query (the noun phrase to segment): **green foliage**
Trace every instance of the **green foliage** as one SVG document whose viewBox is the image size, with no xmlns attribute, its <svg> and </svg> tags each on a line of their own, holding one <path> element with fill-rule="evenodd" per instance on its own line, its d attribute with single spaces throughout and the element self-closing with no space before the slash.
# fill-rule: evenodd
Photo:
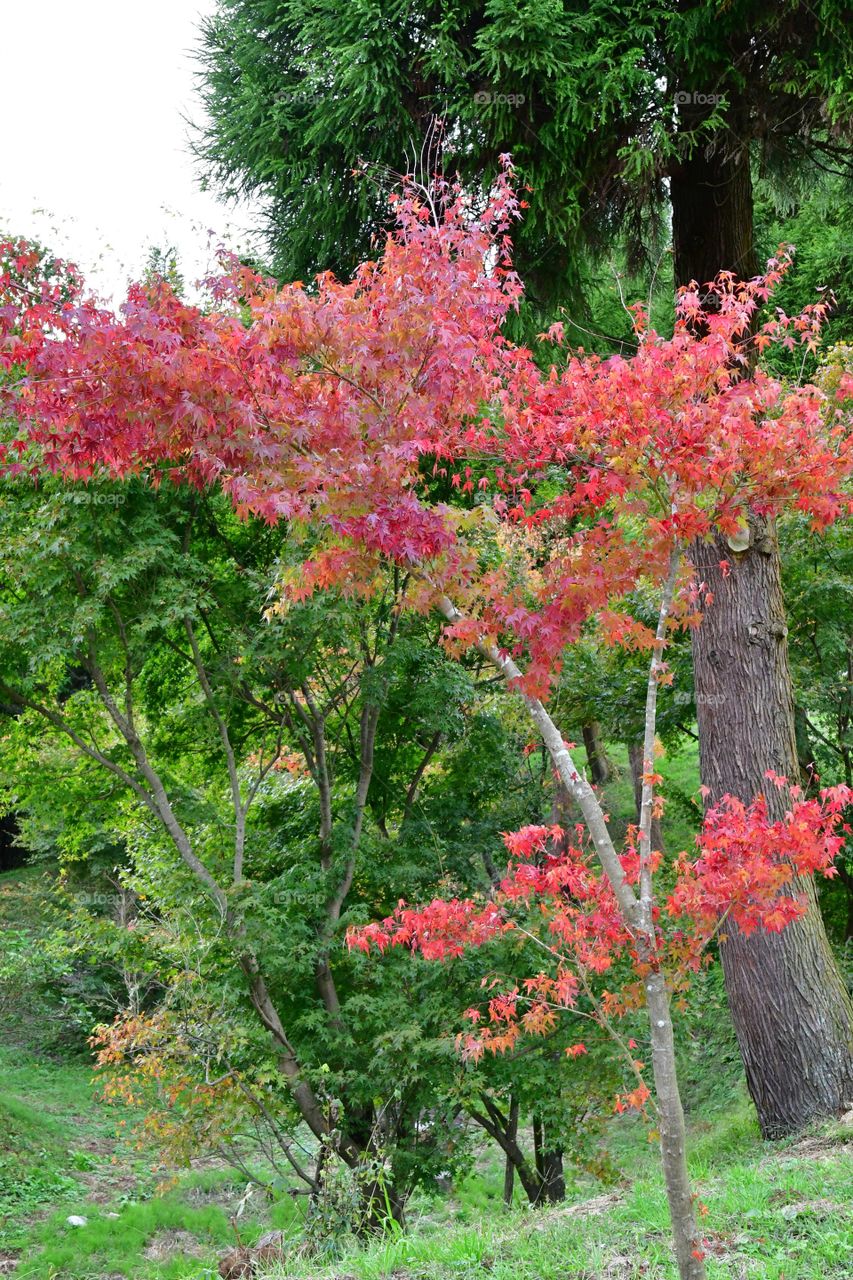
<svg viewBox="0 0 853 1280">
<path fill-rule="evenodd" d="M 291 1136 L 300 1120 L 267 1033 L 249 1009 L 246 987 L 217 907 L 168 834 L 151 802 L 151 777 L 161 780 L 175 821 L 240 922 L 239 937 L 256 955 L 305 1074 L 335 1124 L 366 1139 L 379 1123 L 394 1185 L 405 1191 L 463 1166 L 471 1137 L 454 1119 L 483 1089 L 515 1093 L 586 1159 L 594 1156 L 595 1124 L 576 1128 L 609 1076 L 581 1065 L 565 1088 L 547 1087 L 564 1042 L 555 1040 L 540 1054 L 474 1071 L 459 1063 L 453 1038 L 487 964 L 504 973 L 514 961 L 501 952 L 439 968 L 400 952 L 380 966 L 344 946 L 345 927 L 390 912 L 402 895 L 419 902 L 444 885 L 463 893 L 488 889 L 500 864 L 500 833 L 546 810 L 550 778 L 524 758 L 521 734 L 490 681 L 441 654 L 435 627 L 413 614 L 398 621 L 392 603 L 400 581 L 367 602 L 327 596 L 268 617 L 271 588 L 291 553 L 286 534 L 242 525 L 216 499 L 136 486 L 44 487 L 7 483 L 0 502 L 0 559 L 8 587 L 0 600 L 0 686 L 9 713 L 0 746 L 0 773 L 7 810 L 20 815 L 21 841 L 47 865 L 58 855 L 62 874 L 51 884 L 38 934 L 23 934 L 8 956 L 6 978 L 37 988 L 67 1031 L 81 1037 L 119 1011 L 123 1018 L 98 1040 L 111 1054 L 110 1088 L 147 1106 L 150 1129 L 179 1161 L 206 1147 L 247 1160 L 246 1133 L 267 1165 L 283 1159 L 277 1128 Z M 242 866 L 234 879 L 234 820 L 221 727 L 226 724 L 243 794 L 251 796 Z M 372 776 L 362 823 L 357 796 L 363 764 L 357 727 L 374 707 L 378 717 Z M 328 702 L 323 721 L 328 819 L 315 742 L 303 718 L 321 697 Z M 355 870 L 339 916 L 328 927 L 328 904 L 351 858 Z M 326 954 L 340 1011 L 329 1005 L 317 970 Z M 132 718 L 138 745 L 121 730 L 121 715 Z M 34 940 L 45 972 L 37 972 L 27 954 Z M 232 1082 L 211 1093 L 211 1078 Z"/>
<path fill-rule="evenodd" d="M 152 246 L 149 251 L 143 275 L 143 279 L 147 284 L 157 280 L 164 280 L 168 284 L 176 296 L 180 297 L 184 294 L 185 281 L 180 269 L 177 250 L 172 244 L 163 246 Z"/>
<path fill-rule="evenodd" d="M 848 231 L 853 214 L 853 190 L 850 173 L 812 170 L 807 162 L 791 183 L 759 182 L 756 206 L 756 234 L 760 262 L 775 254 L 781 244 L 795 246 L 794 268 L 783 281 L 773 302 L 794 316 L 806 306 L 829 296 L 833 304 L 824 330 L 822 351 L 804 361 L 801 353 L 792 354 L 779 349 L 768 352 L 768 366 L 781 375 L 794 379 L 815 377 L 822 366 L 834 363 L 833 344 L 849 342 L 853 334 L 853 259 Z"/>
<path fill-rule="evenodd" d="M 443 0 L 427 3 L 351 3 L 342 9 L 295 0 L 222 0 L 204 24 L 199 78 L 209 121 L 196 143 L 210 183 L 226 195 L 261 195 L 267 208 L 269 238 L 281 276 L 305 278 L 320 268 L 348 274 L 387 224 L 385 197 L 395 174 L 412 170 L 427 183 L 436 171 L 459 176 L 472 188 L 490 183 L 500 152 L 512 152 L 523 181 L 533 188 L 526 217 L 517 234 L 517 262 L 536 310 L 588 296 L 597 272 L 587 252 L 612 254 L 625 237 L 631 248 L 629 267 L 657 262 L 665 237 L 666 178 L 700 147 L 754 145 L 763 170 L 803 170 L 805 158 L 832 165 L 846 149 L 829 130 L 850 120 L 853 107 L 845 6 L 826 0 L 815 6 L 791 2 L 779 13 L 751 0 L 721 6 L 703 1 L 678 7 L 561 0 Z"/>
</svg>

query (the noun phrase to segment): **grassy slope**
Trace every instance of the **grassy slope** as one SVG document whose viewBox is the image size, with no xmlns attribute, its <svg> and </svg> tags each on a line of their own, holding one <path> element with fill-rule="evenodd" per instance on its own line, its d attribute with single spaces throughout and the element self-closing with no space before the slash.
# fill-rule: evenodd
<svg viewBox="0 0 853 1280">
<path fill-rule="evenodd" d="M 625 1191 L 577 1205 L 537 1213 L 503 1212 L 496 1206 L 463 1227 L 428 1218 L 405 1237 L 345 1253 L 333 1266 L 319 1268 L 294 1258 L 269 1276 L 358 1280 L 468 1280 L 487 1273 L 495 1280 L 583 1280 L 662 1280 L 676 1275 L 668 1253 L 666 1204 L 660 1180 L 651 1169 L 638 1174 Z M 708 1135 L 693 1155 L 692 1166 L 699 1191 L 708 1206 L 708 1268 L 710 1278 L 760 1277 L 766 1280 L 848 1280 L 853 1273 L 853 1217 L 850 1206 L 853 1183 L 853 1134 L 835 1129 L 788 1146 L 763 1147 L 753 1133 L 742 1134 L 737 1155 L 730 1151 L 722 1161 L 714 1150 L 717 1135 Z"/>
<path fill-rule="evenodd" d="M 126 1138 L 127 1113 L 97 1102 L 87 1062 L 63 1060 L 22 1046 L 21 1022 L 0 1021 L 0 1260 L 14 1260 L 20 1280 L 195 1280 L 216 1274 L 216 1260 L 235 1240 L 230 1221 L 247 1188 L 237 1175 L 208 1161 L 178 1175 L 168 1190 L 159 1190 L 151 1153 L 137 1151 Z M 298 1242 L 298 1215 L 289 1197 L 269 1206 L 254 1195 L 240 1219 L 240 1235 L 249 1243 L 270 1226 L 283 1227 L 294 1240 L 286 1266 L 274 1275 L 331 1280 L 467 1280 L 487 1274 L 498 1280 L 620 1280 L 674 1277 L 667 1244 L 665 1202 L 653 1147 L 637 1122 L 619 1121 L 610 1133 L 614 1160 L 626 1172 L 625 1185 L 607 1194 L 587 1180 L 571 1184 L 572 1204 L 545 1212 L 505 1211 L 500 1200 L 502 1169 L 491 1148 L 451 1197 L 421 1198 L 411 1206 L 409 1234 L 364 1247 L 344 1240 L 332 1255 L 308 1257 Z M 683 1029 L 682 1073 L 692 1111 L 691 1169 L 707 1206 L 709 1275 L 728 1280 L 841 1280 L 853 1276 L 853 1129 L 834 1126 L 794 1143 L 762 1145 L 740 1079 L 734 1049 L 713 981 L 698 996 Z M 662 771 L 685 796 L 695 789 L 695 757 L 690 751 L 664 759 Z M 691 833 L 689 807 L 673 805 L 667 817 L 670 847 L 688 847 Z M 630 812 L 630 780 L 617 752 L 621 773 L 608 788 L 608 804 L 616 814 Z M 68 1227 L 68 1214 L 87 1216 L 86 1227 Z"/>
<path fill-rule="evenodd" d="M 17 1257 L 16 1276 L 47 1280 L 191 1280 L 215 1274 L 216 1260 L 235 1240 L 228 1220 L 246 1188 L 228 1170 L 209 1167 L 180 1175 L 172 1190 L 156 1193 L 156 1176 L 122 1138 L 119 1114 L 96 1103 L 84 1066 L 35 1061 L 7 1049 L 0 1053 L 0 1087 L 3 1101 L 2 1166 L 5 1184 L 0 1256 Z M 635 1121 L 614 1129 L 613 1146 L 629 1168 L 625 1186 L 603 1195 L 576 1187 L 579 1203 L 542 1212 L 504 1210 L 500 1202 L 501 1169 L 491 1152 L 449 1198 L 420 1199 L 412 1207 L 410 1234 L 364 1247 L 345 1240 L 333 1260 L 306 1257 L 300 1248 L 290 1201 L 248 1209 L 240 1231 L 249 1242 L 271 1224 L 293 1232 L 293 1249 L 285 1267 L 269 1276 L 358 1280 L 468 1280 L 487 1273 L 496 1280 L 629 1280 L 662 1280 L 675 1275 L 668 1256 L 666 1207 L 653 1148 Z M 769 1280 L 839 1280 L 853 1276 L 853 1128 L 833 1125 L 793 1143 L 761 1144 L 749 1106 L 736 1094 L 728 1108 L 694 1116 L 690 1164 L 701 1197 L 708 1206 L 709 1270 L 711 1277 L 760 1277 Z M 89 1218 L 85 1228 L 68 1227 L 66 1217 L 73 1212 Z"/>
<path fill-rule="evenodd" d="M 100 1102 L 88 1062 L 55 1060 L 7 1043 L 0 1046 L 0 1262 L 15 1261 L 14 1276 L 35 1280 L 112 1280 L 120 1276 L 141 1280 L 174 1280 L 210 1274 L 218 1257 L 236 1241 L 230 1220 L 248 1188 L 234 1171 L 207 1160 L 176 1174 L 157 1165 L 154 1152 L 139 1149 L 129 1135 L 136 1117 L 124 1108 Z M 290 1199 L 271 1206 L 254 1193 L 241 1220 L 240 1232 L 249 1243 L 271 1227 L 294 1229 L 294 1212 Z M 70 1214 L 87 1218 L 84 1228 L 68 1225 Z"/>
</svg>

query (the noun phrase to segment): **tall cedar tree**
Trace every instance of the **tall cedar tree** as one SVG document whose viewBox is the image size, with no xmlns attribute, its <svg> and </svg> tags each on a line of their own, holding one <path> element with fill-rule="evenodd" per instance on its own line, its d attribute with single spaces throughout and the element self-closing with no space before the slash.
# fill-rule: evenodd
<svg viewBox="0 0 853 1280">
<path fill-rule="evenodd" d="M 455 169 L 472 184 L 492 172 L 497 153 L 510 150 L 533 193 L 514 257 L 535 306 L 549 308 L 575 297 L 583 249 L 609 246 L 622 233 L 639 250 L 668 199 L 671 204 L 675 282 L 709 281 L 722 269 L 747 279 L 755 275 L 753 168 L 780 175 L 850 168 L 853 105 L 853 46 L 846 35 L 849 7 L 841 3 L 671 2 L 651 5 L 502 0 L 479 3 L 352 3 L 343 10 L 303 0 L 224 0 L 204 28 L 201 82 L 211 124 L 198 146 L 212 181 L 224 191 L 262 194 L 269 199 L 270 232 L 282 273 L 303 276 L 318 268 L 350 271 L 384 220 L 380 185 L 357 175 L 359 159 L 375 169 Z M 844 1105 L 853 1067 L 838 1031 L 852 1015 L 815 904 L 802 926 L 770 939 L 743 939 L 732 929 L 723 947 L 728 998 L 764 1134 L 777 1136 Z M 779 558 L 772 526 L 759 522 L 726 583 L 707 570 L 719 604 L 694 649 L 702 776 L 712 801 L 728 792 L 748 801 L 768 770 L 795 777 L 797 761 Z M 729 553 L 723 544 L 709 559 L 715 564 Z"/>
<path fill-rule="evenodd" d="M 197 151 L 212 185 L 222 193 L 259 195 L 267 202 L 269 237 L 281 276 L 307 279 L 318 269 L 347 274 L 371 252 L 371 237 L 388 223 L 382 171 L 458 171 L 465 182 L 488 182 L 501 152 L 512 151 L 519 174 L 536 193 L 517 239 L 516 265 L 535 300 L 546 306 L 564 303 L 576 288 L 581 247 L 611 249 L 620 231 L 639 249 L 672 203 L 676 280 L 710 280 L 721 268 L 754 275 L 750 150 L 779 179 L 849 166 L 849 124 L 853 107 L 853 55 L 846 29 L 850 7 L 834 2 L 762 4 L 749 0 L 727 4 L 665 0 L 646 5 L 600 0 L 440 0 L 355 0 L 342 9 L 312 0 L 222 0 L 202 29 L 199 82 L 210 122 L 197 138 Z M 359 173 L 362 160 L 374 180 Z"/>
</svg>

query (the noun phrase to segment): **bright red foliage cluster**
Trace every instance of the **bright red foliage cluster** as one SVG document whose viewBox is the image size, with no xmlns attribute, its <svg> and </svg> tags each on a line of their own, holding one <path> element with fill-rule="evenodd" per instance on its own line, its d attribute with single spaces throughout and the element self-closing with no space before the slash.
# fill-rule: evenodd
<svg viewBox="0 0 853 1280">
<path fill-rule="evenodd" d="M 0 407 L 20 424 L 3 452 L 8 473 L 56 471 L 73 478 L 138 473 L 224 487 L 242 512 L 310 522 L 325 530 L 325 545 L 287 590 L 296 596 L 331 584 L 368 589 L 379 557 L 419 570 L 422 606 L 444 589 L 476 620 L 451 627 L 451 639 L 462 645 L 484 635 L 525 656 L 527 688 L 544 694 L 559 673 L 563 651 L 596 616 L 611 640 L 642 646 L 652 639 L 620 604 L 639 582 L 662 580 L 673 541 L 685 544 L 715 528 L 734 532 L 748 507 L 767 514 L 793 505 L 824 525 L 849 505 L 842 486 L 853 467 L 850 419 L 816 387 L 788 390 L 759 369 L 745 377 L 749 344 L 775 341 L 815 343 L 823 304 L 792 320 L 781 313 L 752 336 L 756 314 L 787 267 L 787 259 L 771 262 L 765 277 L 744 284 L 722 275 L 713 287 L 717 307 L 696 333 L 700 301 L 695 289 L 682 292 L 672 339 L 652 332 L 641 309 L 635 309 L 637 351 L 630 357 L 563 356 L 545 370 L 531 351 L 505 341 L 502 324 L 521 293 L 510 263 L 510 227 L 519 210 L 504 170 L 486 210 L 475 218 L 462 191 L 445 190 L 441 212 L 410 189 L 398 203 L 400 232 L 345 285 L 324 274 L 311 286 L 279 286 L 236 264 L 212 285 L 213 305 L 208 311 L 177 299 L 166 283 L 134 286 L 119 317 L 82 298 L 78 281 L 63 292 L 42 286 L 37 260 L 21 245 L 0 246 L 0 363 L 22 376 L 7 384 Z M 526 571 L 501 562 L 484 574 L 458 512 L 429 497 L 441 475 L 491 508 L 505 539 L 526 556 Z M 687 618 L 696 606 L 682 590 L 674 612 Z M 544 476 L 550 480 L 547 503 L 536 495 Z M 561 339 L 559 324 L 542 337 Z"/>
<path fill-rule="evenodd" d="M 655 910 L 655 952 L 650 960 L 639 955 L 634 936 L 624 922 L 611 887 L 587 847 L 581 826 L 568 833 L 557 826 L 529 826 L 503 837 L 511 859 L 499 888 L 490 901 L 459 900 L 437 901 L 416 910 L 402 903 L 392 917 L 349 932 L 349 946 L 365 951 L 403 944 L 431 959 L 450 959 L 507 933 L 520 930 L 545 948 L 550 961 L 539 973 L 489 998 L 485 1023 L 481 1009 L 468 1010 L 475 1029 L 462 1038 L 464 1053 L 476 1059 L 485 1051 L 508 1052 L 523 1034 L 543 1034 L 555 1028 L 560 1011 L 575 1009 L 581 993 L 592 998 L 592 976 L 604 974 L 626 956 L 640 979 L 652 968 L 665 968 L 672 986 L 681 985 L 687 971 L 698 967 L 705 946 L 728 917 L 747 933 L 757 928 L 778 932 L 806 910 L 796 885 L 797 876 L 835 875 L 834 862 L 849 827 L 843 823 L 843 810 L 853 802 L 853 792 L 844 787 L 829 788 L 808 800 L 793 786 L 791 807 L 779 821 L 768 822 L 768 805 L 763 795 L 747 806 L 729 795 L 708 812 L 697 842 L 698 856 L 676 860 L 676 883 L 663 911 Z M 620 1015 L 632 1004 L 630 993 L 606 994 L 598 1009 L 605 1019 Z M 637 884 L 640 862 L 630 834 L 622 862 L 631 883 Z M 571 1057 L 585 1051 L 582 1044 L 568 1050 Z M 785 780 L 768 775 L 774 784 L 787 788 Z"/>
<path fill-rule="evenodd" d="M 842 815 L 853 799 L 853 793 L 845 786 L 823 789 L 817 797 L 804 798 L 799 786 L 788 787 L 787 780 L 768 773 L 770 782 L 788 793 L 792 804 L 781 820 L 769 820 L 767 799 L 762 795 L 748 805 L 729 795 L 707 812 L 703 830 L 698 839 L 700 855 L 694 862 L 681 861 L 676 887 L 666 906 L 671 915 L 687 920 L 692 930 L 714 928 L 719 920 L 730 914 L 745 934 L 760 928 L 778 932 L 805 911 L 796 893 L 796 878 L 820 873 L 832 878 L 837 872 L 834 863 L 850 830 Z"/>
</svg>

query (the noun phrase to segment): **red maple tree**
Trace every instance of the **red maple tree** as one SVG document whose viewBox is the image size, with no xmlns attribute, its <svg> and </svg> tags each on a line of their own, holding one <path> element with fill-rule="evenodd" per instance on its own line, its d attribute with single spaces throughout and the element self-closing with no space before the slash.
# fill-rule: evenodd
<svg viewBox="0 0 853 1280">
<path fill-rule="evenodd" d="M 119 316 L 86 298 L 73 274 L 61 288 L 40 275 L 37 257 L 24 243 L 0 245 L 0 413 L 13 424 L 2 450 L 5 473 L 35 478 L 51 471 L 80 481 L 98 474 L 223 487 L 239 511 L 313 527 L 316 547 L 298 575 L 280 584 L 281 606 L 332 583 L 352 592 L 372 590 L 378 562 L 390 560 L 407 570 L 409 606 L 442 612 L 450 649 L 477 649 L 515 689 L 543 737 L 557 775 L 583 814 L 584 828 L 553 850 L 556 831 L 531 827 L 507 840 L 513 860 L 500 893 L 488 904 L 452 902 L 401 912 L 360 935 L 359 943 L 413 942 L 427 954 L 451 952 L 513 925 L 513 901 L 535 898 L 544 905 L 554 965 L 494 1000 L 490 1023 L 473 1029 L 468 1050 L 506 1048 L 523 1029 L 536 1030 L 572 1002 L 582 975 L 629 953 L 648 1009 L 655 1098 L 679 1273 L 697 1280 L 705 1270 L 684 1155 L 684 1124 L 675 1070 L 670 994 L 673 974 L 692 962 L 727 912 L 748 927 L 779 928 L 798 913 L 795 876 L 829 869 L 838 845 L 842 792 L 806 801 L 792 790 L 785 822 L 769 824 L 760 796 L 748 807 L 726 798 L 707 818 L 697 858 L 683 860 L 669 901 L 658 901 L 650 832 L 657 796 L 654 743 L 658 689 L 668 681 L 665 650 L 674 626 L 696 624 L 713 598 L 686 566 L 686 548 L 717 530 L 731 536 L 735 563 L 739 534 L 752 511 L 768 518 L 794 508 L 822 526 L 850 508 L 843 486 L 853 464 L 847 381 L 832 401 L 814 386 L 788 388 L 752 363 L 756 349 L 769 342 L 815 344 L 825 307 L 757 322 L 788 260 L 772 261 L 764 277 L 744 284 L 724 274 L 710 288 L 714 306 L 694 288 L 681 292 L 673 336 L 653 332 L 641 307 L 634 310 L 635 352 L 608 358 L 565 352 L 559 324 L 532 350 L 509 342 L 503 324 L 522 291 L 511 265 L 511 229 L 519 208 L 505 168 L 481 211 L 459 188 L 430 193 L 407 188 L 398 202 L 399 230 L 347 285 L 327 276 L 282 287 L 234 263 L 210 287 L 209 306 L 182 302 L 164 282 L 133 286 Z M 641 817 L 626 847 L 617 849 L 606 816 L 544 703 L 576 641 L 592 627 L 607 641 L 649 651 Z M 639 589 L 660 598 L 654 631 L 633 615 L 630 597 Z M 650 1094 L 641 1074 L 626 1104 L 642 1105 Z"/>
</svg>

